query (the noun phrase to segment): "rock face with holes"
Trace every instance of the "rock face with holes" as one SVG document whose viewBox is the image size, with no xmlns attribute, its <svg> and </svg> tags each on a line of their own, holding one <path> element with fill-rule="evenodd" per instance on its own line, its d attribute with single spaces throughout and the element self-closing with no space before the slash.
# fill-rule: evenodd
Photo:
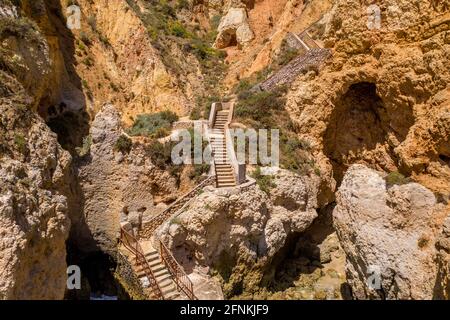
<svg viewBox="0 0 450 320">
<path fill-rule="evenodd" d="M 0 100 L 0 299 L 63 299 L 66 286 L 66 248 L 65 243 L 69 233 L 70 221 L 67 206 L 67 195 L 65 191 L 71 159 L 70 155 L 59 146 L 56 135 L 52 133 L 42 120 L 26 106 L 3 97 Z"/>
<path fill-rule="evenodd" d="M 416 4 L 410 1 L 384 0 L 376 3 L 384 10 L 380 27 L 368 25 L 367 8 L 357 0 L 338 0 L 328 15 L 323 39 L 325 46 L 333 50 L 333 57 L 319 73 L 311 72 L 296 79 L 288 96 L 287 109 L 298 127 L 302 137 L 312 142 L 316 147 L 315 152 L 324 177 L 333 176 L 328 184 L 333 188 L 334 182 L 340 183 L 347 169 L 354 163 L 362 163 L 376 170 L 389 172 L 398 170 L 404 174 L 409 175 L 433 191 L 440 193 L 448 199 L 450 192 L 450 173 L 449 158 L 450 133 L 449 120 L 450 92 L 448 86 L 450 79 L 450 15 L 444 4 L 431 5 L 426 1 Z"/>
<path fill-rule="evenodd" d="M 66 242 L 70 227 L 68 204 L 70 192 L 67 188 L 72 157 L 60 147 L 56 136 L 35 112 L 39 101 L 49 91 L 56 68 L 52 69 L 53 58 L 50 46 L 34 24 L 23 17 L 19 18 L 19 10 L 9 1 L 0 1 L 0 18 L 1 24 L 0 39 L 2 46 L 0 53 L 0 63 L 2 67 L 0 71 L 0 299 L 63 299 L 67 281 Z M 37 0 L 35 10 L 40 7 Z M 43 23 L 47 20 L 42 16 Z"/>
<path fill-rule="evenodd" d="M 97 115 L 91 126 L 92 145 L 89 152 L 83 159 L 79 169 L 79 174 L 83 198 L 83 213 L 89 230 L 80 229 L 76 239 L 82 243 L 87 242 L 82 246 L 88 250 L 96 250 L 95 246 L 89 249 L 88 243 L 93 239 L 103 251 L 113 251 L 116 247 L 120 229 L 120 221 L 129 221 L 134 228 L 138 228 L 143 219 L 154 211 L 154 204 L 155 198 L 173 197 L 177 190 L 177 180 L 167 172 L 160 170 L 153 165 L 146 154 L 143 146 L 136 144 L 129 153 L 117 149 L 115 145 L 122 133 L 121 116 L 114 106 L 107 103 Z"/>
<path fill-rule="evenodd" d="M 270 264 L 274 256 L 284 245 L 289 235 L 306 230 L 318 215 L 316 209 L 318 208 L 317 195 L 319 187 L 319 177 L 300 177 L 282 169 L 273 179 L 274 187 L 268 196 L 255 185 L 242 189 L 217 189 L 205 188 L 204 192 L 194 199 L 180 215 L 171 219 L 159 229 L 158 234 L 168 244 L 178 260 L 188 269 L 211 265 L 223 277 L 225 284 L 224 291 L 226 295 L 235 293 L 236 288 L 242 287 L 244 292 L 255 291 L 262 280 L 261 274 Z"/>
<path fill-rule="evenodd" d="M 233 8 L 235 7 L 229 9 L 226 15 L 222 19 L 218 28 L 218 35 L 215 42 L 214 46 L 219 49 L 237 45 L 244 46 L 254 38 L 254 35 L 247 20 L 248 19 L 246 9 L 244 8 Z"/>
<path fill-rule="evenodd" d="M 341 244 L 347 256 L 346 270 L 348 283 L 351 285 L 354 297 L 358 299 L 375 298 L 398 299 L 430 299 L 439 294 L 435 290 L 438 274 L 438 268 L 435 262 L 437 251 L 434 244 L 441 231 L 442 223 L 448 213 L 443 204 L 438 204 L 434 195 L 431 191 L 416 183 L 409 183 L 401 185 L 387 186 L 385 179 L 377 172 L 362 165 L 354 165 L 347 171 L 337 195 L 337 205 L 333 213 L 335 226 Z"/>
</svg>

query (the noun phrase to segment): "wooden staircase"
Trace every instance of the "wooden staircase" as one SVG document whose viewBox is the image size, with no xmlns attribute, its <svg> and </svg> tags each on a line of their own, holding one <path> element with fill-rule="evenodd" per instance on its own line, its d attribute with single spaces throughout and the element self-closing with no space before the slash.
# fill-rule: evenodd
<svg viewBox="0 0 450 320">
<path fill-rule="evenodd" d="M 193 290 L 193 284 L 189 278 L 162 241 L 158 241 L 160 248 L 159 252 L 153 248 L 151 240 L 145 241 L 140 241 L 132 234 L 121 228 L 121 234 L 120 241 L 132 256 L 128 258 L 132 263 L 133 271 L 139 279 L 146 290 L 149 298 L 160 300 L 173 300 L 177 299 L 184 300 L 197 300 Z"/>
<path fill-rule="evenodd" d="M 164 300 L 186 299 L 178 290 L 177 286 L 173 280 L 172 276 L 166 266 L 162 260 L 158 251 L 148 244 L 149 245 L 144 246 L 144 255 L 160 289 Z M 134 264 L 134 269 L 136 274 L 140 280 L 144 287 L 147 287 L 149 282 L 145 271 L 142 265 Z"/>
<path fill-rule="evenodd" d="M 210 139 L 214 160 L 216 174 L 217 186 L 218 188 L 227 187 L 232 187 L 237 186 L 233 168 L 230 163 L 229 158 L 227 152 L 225 136 L 225 129 L 228 122 L 230 110 L 221 110 L 217 112 L 212 130 L 212 134 Z"/>
</svg>

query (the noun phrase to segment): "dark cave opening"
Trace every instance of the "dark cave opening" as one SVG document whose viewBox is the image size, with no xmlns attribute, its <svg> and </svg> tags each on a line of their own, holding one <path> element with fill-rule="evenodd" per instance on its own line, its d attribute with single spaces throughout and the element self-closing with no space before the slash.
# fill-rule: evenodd
<svg viewBox="0 0 450 320">
<path fill-rule="evenodd" d="M 390 119 L 382 99 L 377 93 L 377 88 L 374 83 L 366 82 L 362 82 L 351 85 L 347 92 L 335 102 L 335 107 L 331 115 L 328 127 L 324 136 L 324 152 L 330 160 L 333 166 L 333 173 L 335 179 L 339 185 L 346 171 L 350 165 L 364 159 L 378 148 L 387 145 L 388 132 L 392 132 L 390 125 Z M 390 151 L 388 147 L 386 151 L 389 155 Z M 378 164 L 382 167 L 386 164 Z"/>
<path fill-rule="evenodd" d="M 230 34 L 229 37 L 228 43 L 227 47 L 233 47 L 238 45 L 238 43 L 236 33 L 232 33 L 234 34 Z"/>
<path fill-rule="evenodd" d="M 332 214 L 335 204 L 333 203 L 321 209 L 318 217 L 308 229 L 303 232 L 290 234 L 286 240 L 284 247 L 277 252 L 269 269 L 267 269 L 261 284 L 266 287 L 271 293 L 281 292 L 292 287 L 296 287 L 300 289 L 304 289 L 311 284 L 308 279 L 299 286 L 298 280 L 304 275 L 311 276 L 318 273 L 322 274 L 325 266 L 331 262 L 333 253 L 324 260 L 324 256 L 329 255 L 324 250 L 329 244 L 330 235 L 334 233 L 333 221 Z M 347 283 L 343 283 L 337 287 L 343 299 L 351 299 L 351 293 Z M 305 288 L 300 288 L 303 284 Z M 327 243 L 324 247 L 325 241 Z"/>
<path fill-rule="evenodd" d="M 89 133 L 90 125 L 89 126 L 90 118 L 87 112 L 83 111 L 65 111 L 63 107 L 63 102 L 57 106 L 50 106 L 48 109 L 51 115 L 47 121 L 47 124 L 53 132 L 57 133 L 59 144 L 73 155 L 75 155 L 75 151 L 77 147 L 81 147 L 83 144 L 83 139 L 90 134 Z M 58 112 L 62 110 L 62 113 Z"/>
<path fill-rule="evenodd" d="M 439 157 L 440 161 L 441 161 L 448 166 L 450 166 L 450 156 L 444 155 L 445 154 L 440 154 Z"/>
<path fill-rule="evenodd" d="M 107 297 L 120 300 L 130 300 L 130 297 L 127 292 L 120 283 L 115 276 L 115 272 L 117 267 L 117 263 L 113 256 L 107 253 L 101 251 L 97 251 L 89 253 L 80 252 L 78 249 L 68 244 L 67 247 L 67 262 L 68 266 L 73 265 L 79 266 L 81 270 L 81 290 L 66 290 L 65 300 L 80 300 L 101 299 Z"/>
</svg>

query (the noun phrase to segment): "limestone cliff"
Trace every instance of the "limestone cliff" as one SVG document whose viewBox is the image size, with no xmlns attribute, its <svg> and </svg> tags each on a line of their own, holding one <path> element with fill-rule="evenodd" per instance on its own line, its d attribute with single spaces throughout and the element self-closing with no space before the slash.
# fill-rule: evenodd
<svg viewBox="0 0 450 320">
<path fill-rule="evenodd" d="M 295 234 L 304 232 L 312 223 L 317 216 L 318 202 L 317 197 L 319 186 L 317 177 L 299 177 L 287 171 L 281 171 L 274 177 L 274 188 L 269 195 L 263 192 L 255 185 L 245 187 L 241 190 L 217 190 L 207 187 L 202 194 L 195 198 L 181 214 L 173 217 L 161 227 L 159 234 L 169 245 L 179 259 L 188 269 L 211 266 L 221 276 L 226 296 L 256 293 L 263 284 L 272 278 L 264 279 L 264 274 L 269 273 L 274 257 L 286 244 L 287 239 Z"/>
<path fill-rule="evenodd" d="M 169 201 L 176 197 L 178 187 L 177 180 L 167 172 L 157 168 L 151 161 L 146 153 L 144 146 L 139 144 L 131 145 L 129 150 L 120 150 L 116 147 L 118 139 L 122 136 L 121 115 L 113 105 L 105 105 L 97 115 L 91 126 L 91 134 L 92 144 L 88 152 L 80 162 L 78 172 L 83 202 L 81 206 L 82 210 L 82 217 L 80 222 L 86 222 L 87 229 L 80 226 L 79 233 L 74 236 L 75 241 L 80 243 L 82 248 L 88 251 L 100 248 L 102 251 L 111 252 L 115 251 L 120 233 L 121 214 L 129 217 L 134 226 L 138 228 L 142 220 L 150 217 L 159 211 L 156 201 Z"/>
</svg>

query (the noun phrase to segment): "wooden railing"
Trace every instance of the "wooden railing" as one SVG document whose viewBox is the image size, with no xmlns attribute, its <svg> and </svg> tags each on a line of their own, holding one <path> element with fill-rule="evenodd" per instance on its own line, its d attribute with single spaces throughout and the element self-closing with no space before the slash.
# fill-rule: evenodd
<svg viewBox="0 0 450 320">
<path fill-rule="evenodd" d="M 198 300 L 193 291 L 193 285 L 191 281 L 187 275 L 184 271 L 183 267 L 178 263 L 168 248 L 164 244 L 161 240 L 159 240 L 160 248 L 160 255 L 163 262 L 172 276 L 173 280 L 177 286 L 179 290 L 183 292 L 190 300 Z"/>
<path fill-rule="evenodd" d="M 150 239 L 153 235 L 157 228 L 160 226 L 179 210 L 183 207 L 186 202 L 202 188 L 213 181 L 215 181 L 215 176 L 211 176 L 207 178 L 193 189 L 178 199 L 161 213 L 154 217 L 149 221 L 144 224 L 140 233 L 140 238 L 145 239 Z"/>
<path fill-rule="evenodd" d="M 133 254 L 136 260 L 137 266 L 142 268 L 149 282 L 149 286 L 151 293 L 155 298 L 159 300 L 163 300 L 164 298 L 162 291 L 145 256 L 144 252 L 137 239 L 131 234 L 122 228 L 121 227 L 121 232 L 120 241 L 124 246 L 128 250 Z"/>
</svg>

